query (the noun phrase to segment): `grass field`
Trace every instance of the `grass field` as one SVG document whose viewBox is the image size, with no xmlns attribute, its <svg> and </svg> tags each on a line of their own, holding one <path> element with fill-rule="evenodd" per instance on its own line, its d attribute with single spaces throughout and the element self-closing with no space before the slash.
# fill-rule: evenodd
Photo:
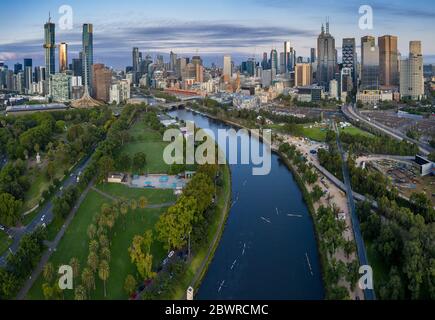
<svg viewBox="0 0 435 320">
<path fill-rule="evenodd" d="M 167 209 L 138 209 L 134 211 L 130 210 L 126 217 L 120 216 L 113 230 L 113 237 L 111 241 L 111 247 L 110 276 L 107 282 L 107 299 L 127 299 L 123 287 L 125 279 L 128 274 L 132 274 L 138 279 L 135 266 L 130 261 L 128 250 L 135 235 L 142 235 L 147 229 L 153 229 L 158 217 Z M 54 267 L 64 264 L 68 264 L 72 257 L 78 258 L 82 269 L 86 264 L 89 240 L 86 231 L 94 216 L 100 209 L 103 203 L 111 203 L 112 201 L 92 189 L 83 202 L 56 251 L 52 256 L 50 260 Z M 172 190 L 131 189 L 121 185 L 106 184 L 98 186 L 99 189 L 113 196 L 128 199 L 137 199 L 141 196 L 147 197 L 149 204 L 158 204 L 175 200 Z M 41 275 L 28 294 L 28 299 L 44 299 L 41 288 L 44 281 Z M 162 245 L 155 241 L 152 249 L 155 265 L 159 264 L 165 255 Z M 96 290 L 91 294 L 91 299 L 104 299 L 103 290 L 103 284 L 96 275 Z M 64 293 L 66 299 L 74 299 L 73 291 L 68 291 Z M 81 283 L 79 278 L 75 285 Z"/>
<path fill-rule="evenodd" d="M 369 137 L 373 137 L 374 136 L 370 133 L 366 131 L 364 131 L 356 127 L 352 126 L 341 129 L 340 128 L 340 132 L 343 133 L 343 132 L 352 135 L 361 135 Z"/>
<path fill-rule="evenodd" d="M 300 125 L 302 132 L 303 136 L 310 139 L 315 141 L 324 142 L 326 138 L 327 128 L 321 127 L 314 127 L 310 128 L 306 126 L 308 125 Z"/>
<path fill-rule="evenodd" d="M 163 140 L 159 133 L 148 128 L 144 122 L 139 119 L 131 128 L 129 131 L 130 136 L 132 137 L 132 141 L 124 145 L 119 152 L 119 154 L 128 154 L 132 158 L 137 152 L 144 152 L 146 155 L 147 163 L 143 170 L 144 173 L 168 173 L 170 166 L 163 162 L 163 154 L 164 148 L 168 145 Z"/>
</svg>

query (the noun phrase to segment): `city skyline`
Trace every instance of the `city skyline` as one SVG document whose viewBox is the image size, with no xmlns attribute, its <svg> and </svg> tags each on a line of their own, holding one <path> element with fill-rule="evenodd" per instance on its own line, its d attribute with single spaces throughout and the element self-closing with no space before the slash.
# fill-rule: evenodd
<svg viewBox="0 0 435 320">
<path fill-rule="evenodd" d="M 76 58 L 81 48 L 81 24 L 86 23 L 94 23 L 95 43 L 95 60 L 116 68 L 121 68 L 131 64 L 131 47 L 137 47 L 145 53 L 169 55 L 171 50 L 181 55 L 202 54 L 205 64 L 221 64 L 223 54 L 227 53 L 232 55 L 234 61 L 238 63 L 242 60 L 255 55 L 258 62 L 263 51 L 270 52 L 271 48 L 276 48 L 281 53 L 283 41 L 290 41 L 300 56 L 309 57 L 311 48 L 316 47 L 316 40 L 322 23 L 328 14 L 331 23 L 330 32 L 335 37 L 340 61 L 342 38 L 354 37 L 358 39 L 365 35 L 381 36 L 387 34 L 397 35 L 399 39 L 399 50 L 402 55 L 407 55 L 409 40 L 422 40 L 425 63 L 435 62 L 435 44 L 431 40 L 430 30 L 424 29 L 424 24 L 434 17 L 435 13 L 425 9 L 430 1 L 420 0 L 414 1 L 414 10 L 407 6 L 403 0 L 388 6 L 385 0 L 374 5 L 374 30 L 359 30 L 358 25 L 358 9 L 361 4 L 354 0 L 341 5 L 336 1 L 314 1 L 315 7 L 321 9 L 314 12 L 303 10 L 306 3 L 289 4 L 285 1 L 271 1 L 267 5 L 255 0 L 243 0 L 233 4 L 228 1 L 217 4 L 204 3 L 192 0 L 183 5 L 169 1 L 164 10 L 159 10 L 162 4 L 150 4 L 146 7 L 138 1 L 130 1 L 124 7 L 112 1 L 106 1 L 103 11 L 100 4 L 85 4 L 80 0 L 71 5 L 74 11 L 74 25 L 72 30 L 63 30 L 56 25 L 56 44 L 63 42 L 68 43 L 69 59 Z M 52 19 L 57 25 L 60 15 L 56 12 L 63 3 L 59 1 L 48 1 L 37 5 L 16 1 L 2 5 L 7 12 L 20 12 L 26 8 L 26 14 L 12 21 L 10 16 L 6 14 L 4 35 L 0 41 L 0 60 L 12 65 L 26 58 L 32 58 L 35 65 L 43 65 L 44 55 L 41 45 L 44 36 L 42 26 L 48 19 L 48 12 L 52 11 Z M 153 19 L 144 19 L 148 13 L 153 11 Z M 241 7 L 244 11 L 242 16 L 236 9 Z M 202 19 L 194 21 L 194 15 L 199 15 Z M 284 17 L 291 11 L 291 19 Z"/>
</svg>

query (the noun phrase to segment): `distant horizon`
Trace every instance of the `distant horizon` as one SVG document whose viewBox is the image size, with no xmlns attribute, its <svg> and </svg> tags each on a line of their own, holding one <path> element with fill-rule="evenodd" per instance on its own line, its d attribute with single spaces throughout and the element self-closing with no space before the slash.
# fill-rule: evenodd
<svg viewBox="0 0 435 320">
<path fill-rule="evenodd" d="M 81 23 L 92 23 L 94 27 L 94 61 L 105 64 L 116 69 L 124 69 L 132 64 L 131 52 L 133 47 L 137 47 L 146 54 L 168 56 L 171 49 L 179 56 L 200 55 L 209 67 L 213 61 L 217 66 L 222 66 L 223 54 L 230 54 L 237 65 L 253 55 L 260 61 L 263 52 L 270 52 L 272 48 L 282 51 L 284 41 L 289 40 L 299 56 L 309 57 L 311 48 L 317 48 L 317 39 L 321 26 L 329 15 L 331 33 L 335 39 L 340 61 L 342 38 L 355 38 L 358 47 L 360 38 L 365 35 L 372 35 L 376 37 L 386 34 L 396 35 L 399 39 L 399 50 L 404 58 L 408 53 L 408 45 L 411 40 L 422 40 L 424 64 L 435 63 L 435 43 L 430 29 L 426 25 L 435 18 L 435 13 L 429 0 L 415 0 L 411 8 L 405 0 L 400 0 L 392 4 L 385 0 L 380 0 L 373 4 L 374 30 L 360 30 L 358 24 L 360 15 L 358 11 L 362 1 L 350 0 L 345 3 L 333 0 L 324 1 L 314 0 L 294 3 L 284 0 L 272 0 L 266 3 L 259 0 L 219 1 L 219 3 L 195 0 L 188 0 L 181 3 L 169 0 L 164 3 L 144 3 L 138 0 L 127 0 L 121 4 L 113 0 L 108 0 L 103 3 L 77 0 L 70 4 L 73 11 L 73 28 L 69 30 L 60 30 L 58 22 L 62 15 L 58 13 L 65 1 L 53 0 L 35 3 L 22 0 L 15 0 L 2 4 L 5 13 L 2 25 L 3 31 L 0 40 L 0 60 L 11 67 L 17 62 L 22 63 L 24 58 L 32 58 L 34 66 L 44 65 L 43 28 L 50 12 L 56 27 L 56 44 L 67 42 L 69 47 L 69 62 L 78 56 L 81 46 Z M 307 7 L 317 9 L 307 11 Z M 58 50 L 56 50 L 56 60 L 58 60 Z"/>
</svg>

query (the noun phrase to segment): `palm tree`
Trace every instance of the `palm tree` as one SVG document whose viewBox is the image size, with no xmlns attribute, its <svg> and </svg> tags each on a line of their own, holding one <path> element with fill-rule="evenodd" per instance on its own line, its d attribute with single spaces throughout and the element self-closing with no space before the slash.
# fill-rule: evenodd
<svg viewBox="0 0 435 320">
<path fill-rule="evenodd" d="M 98 252 L 99 247 L 99 243 L 95 240 L 92 240 L 89 245 L 89 252 L 94 252 L 94 253 Z"/>
<path fill-rule="evenodd" d="M 88 268 L 84 268 L 84 269 L 81 276 L 83 285 L 84 285 L 88 293 L 89 293 L 92 288 L 95 290 L 95 280 L 93 272 Z"/>
<path fill-rule="evenodd" d="M 96 234 L 96 226 L 93 224 L 89 225 L 89 226 L 87 230 L 87 234 L 89 238 L 89 239 L 93 240 Z"/>
<path fill-rule="evenodd" d="M 43 276 L 46 282 L 50 283 L 51 282 L 53 278 L 54 270 L 52 263 L 47 263 L 44 267 L 43 272 Z"/>
<path fill-rule="evenodd" d="M 99 266 L 98 274 L 100 278 L 103 282 L 104 286 L 104 297 L 106 297 L 106 282 L 109 277 L 110 273 L 110 268 L 108 262 L 104 260 L 102 260 Z"/>
<path fill-rule="evenodd" d="M 124 289 L 128 295 L 131 295 L 134 291 L 136 288 L 136 284 L 137 284 L 136 280 L 132 275 L 128 275 L 125 280 L 124 287 Z"/>
<path fill-rule="evenodd" d="M 75 288 L 75 300 L 80 300 L 78 301 L 86 300 L 87 296 L 86 289 L 83 285 L 80 285 Z"/>
<path fill-rule="evenodd" d="M 142 196 L 139 199 L 139 206 L 141 209 L 145 209 L 147 207 L 148 203 L 148 201 L 146 197 Z"/>
<path fill-rule="evenodd" d="M 88 265 L 93 272 L 97 272 L 96 271 L 98 268 L 99 259 L 97 254 L 94 252 L 90 252 L 88 256 L 88 257 L 87 261 Z"/>
<path fill-rule="evenodd" d="M 80 268 L 80 263 L 78 259 L 74 257 L 72 257 L 69 263 L 72 268 L 74 277 L 78 277 L 79 276 Z"/>
<path fill-rule="evenodd" d="M 109 248 L 107 247 L 102 247 L 102 248 L 100 252 L 100 256 L 101 260 L 103 260 L 110 261 L 111 257 L 111 253 Z"/>
<path fill-rule="evenodd" d="M 138 206 L 138 204 L 136 200 L 134 199 L 133 198 L 130 202 L 130 205 L 132 210 L 136 210 Z"/>
<path fill-rule="evenodd" d="M 110 245 L 109 240 L 107 236 L 108 235 L 103 234 L 99 236 L 99 244 L 101 248 L 105 247 L 109 247 Z"/>
</svg>

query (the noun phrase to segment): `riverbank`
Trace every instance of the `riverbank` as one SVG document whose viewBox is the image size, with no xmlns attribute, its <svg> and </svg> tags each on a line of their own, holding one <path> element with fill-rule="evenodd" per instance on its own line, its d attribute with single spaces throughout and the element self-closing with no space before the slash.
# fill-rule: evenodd
<svg viewBox="0 0 435 320">
<path fill-rule="evenodd" d="M 317 244 L 317 255 L 319 259 L 323 285 L 325 288 L 325 275 L 326 271 L 327 259 L 325 251 L 321 249 L 322 247 L 318 234 L 318 226 L 316 222 L 315 215 L 316 214 L 315 210 L 314 205 L 311 199 L 311 196 L 304 183 L 297 169 L 293 166 L 288 158 L 284 154 L 280 152 L 277 146 L 273 145 L 273 143 L 265 140 L 260 131 L 259 135 L 256 131 L 232 120 L 227 119 L 223 118 L 217 117 L 208 113 L 203 114 L 209 118 L 226 124 L 232 127 L 240 129 L 244 129 L 256 137 L 261 141 L 268 144 L 272 152 L 276 154 L 282 162 L 286 165 L 287 169 L 291 172 L 302 194 L 304 202 L 307 206 L 308 210 L 310 214 L 311 221 L 314 226 L 314 232 Z M 191 108 L 193 109 L 188 110 L 196 113 L 195 109 Z"/>
</svg>

